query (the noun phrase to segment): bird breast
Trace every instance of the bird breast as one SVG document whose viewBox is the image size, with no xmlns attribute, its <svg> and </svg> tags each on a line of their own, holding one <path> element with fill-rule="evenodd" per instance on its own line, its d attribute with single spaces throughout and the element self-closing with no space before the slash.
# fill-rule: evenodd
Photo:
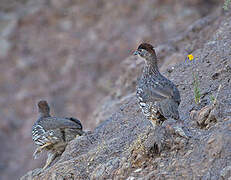
<svg viewBox="0 0 231 180">
<path fill-rule="evenodd" d="M 38 124 L 34 126 L 33 125 L 32 132 L 32 139 L 35 143 L 37 145 L 41 146 L 47 143 L 49 143 L 53 144 L 57 143 L 61 141 L 63 141 L 63 135 L 60 129 L 46 130 L 40 125 Z"/>
</svg>

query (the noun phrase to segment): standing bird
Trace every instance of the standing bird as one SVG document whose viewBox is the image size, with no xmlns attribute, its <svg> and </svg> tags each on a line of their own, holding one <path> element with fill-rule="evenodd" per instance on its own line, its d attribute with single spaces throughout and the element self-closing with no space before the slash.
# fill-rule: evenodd
<svg viewBox="0 0 231 180">
<path fill-rule="evenodd" d="M 179 91 L 174 83 L 169 80 L 160 73 L 157 64 L 157 59 L 155 51 L 152 45 L 146 43 L 142 43 L 134 53 L 134 55 L 138 55 L 145 60 L 145 64 L 142 75 L 138 80 L 137 87 L 137 92 L 136 94 L 139 101 L 140 108 L 141 108 L 144 115 L 150 120 L 154 127 L 160 124 L 168 118 L 172 118 L 178 120 L 179 116 L 178 107 L 181 101 L 180 95 Z"/>
<path fill-rule="evenodd" d="M 32 127 L 32 138 L 35 144 L 39 146 L 35 151 L 33 155 L 33 156 L 36 160 L 37 155 L 43 151 L 45 149 L 48 153 L 48 157 L 45 166 L 42 168 L 45 169 L 51 164 L 54 159 L 62 154 L 68 142 L 72 140 L 77 136 L 79 136 L 83 134 L 81 122 L 78 120 L 74 118 L 63 118 L 51 117 L 50 114 L 50 109 L 48 103 L 43 100 L 38 102 L 39 117 Z"/>
</svg>

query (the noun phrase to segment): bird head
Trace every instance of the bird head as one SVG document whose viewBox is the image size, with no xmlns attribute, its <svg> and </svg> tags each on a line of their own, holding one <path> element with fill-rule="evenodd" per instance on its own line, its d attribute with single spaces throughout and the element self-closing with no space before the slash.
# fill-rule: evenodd
<svg viewBox="0 0 231 180">
<path fill-rule="evenodd" d="M 141 57 L 142 58 L 143 58 L 148 62 L 155 62 L 155 64 L 157 60 L 156 55 L 154 48 L 151 44 L 145 43 L 141 43 L 143 44 L 140 44 L 138 48 L 134 53 L 134 55 L 137 55 Z"/>
<path fill-rule="evenodd" d="M 50 111 L 49 105 L 48 105 L 47 101 L 43 100 L 41 100 L 38 102 L 38 106 L 39 112 L 45 115 L 49 115 Z"/>
</svg>

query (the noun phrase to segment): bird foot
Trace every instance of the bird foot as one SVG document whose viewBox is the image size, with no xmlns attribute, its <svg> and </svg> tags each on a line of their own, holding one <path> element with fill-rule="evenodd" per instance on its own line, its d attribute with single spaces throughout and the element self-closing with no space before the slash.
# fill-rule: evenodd
<svg viewBox="0 0 231 180">
<path fill-rule="evenodd" d="M 39 153 L 41 153 L 44 148 L 52 144 L 49 142 L 48 142 L 43 145 L 38 147 L 33 154 L 33 158 L 36 159 L 37 159 Z"/>
</svg>

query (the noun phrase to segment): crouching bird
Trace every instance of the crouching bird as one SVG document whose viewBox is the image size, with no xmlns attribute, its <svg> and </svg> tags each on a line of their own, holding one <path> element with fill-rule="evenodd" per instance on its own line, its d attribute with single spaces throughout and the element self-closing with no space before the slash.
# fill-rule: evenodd
<svg viewBox="0 0 231 180">
<path fill-rule="evenodd" d="M 165 119 L 172 118 L 178 120 L 179 116 L 178 107 L 181 101 L 180 94 L 175 84 L 165 77 L 160 73 L 157 64 L 157 59 L 155 51 L 152 45 L 146 43 L 142 43 L 134 53 L 134 55 L 137 55 L 144 59 L 145 63 L 141 77 L 138 78 L 137 87 L 137 93 L 136 93 L 139 103 L 140 108 L 141 108 L 144 115 L 150 120 L 154 127 L 162 123 Z"/>
<path fill-rule="evenodd" d="M 83 134 L 81 122 L 77 119 L 70 117 L 72 118 L 64 118 L 52 117 L 50 114 L 50 109 L 48 104 L 47 101 L 42 100 L 38 102 L 38 105 L 39 117 L 32 127 L 32 139 L 37 146 L 38 146 L 33 155 L 33 156 L 36 160 L 37 155 L 43 151 L 43 150 L 47 151 L 47 153 L 48 157 L 45 165 L 42 169 L 46 169 L 52 162 L 55 158 L 59 156 L 63 153 L 68 142 L 72 140 L 77 136 L 81 136 Z"/>
</svg>

